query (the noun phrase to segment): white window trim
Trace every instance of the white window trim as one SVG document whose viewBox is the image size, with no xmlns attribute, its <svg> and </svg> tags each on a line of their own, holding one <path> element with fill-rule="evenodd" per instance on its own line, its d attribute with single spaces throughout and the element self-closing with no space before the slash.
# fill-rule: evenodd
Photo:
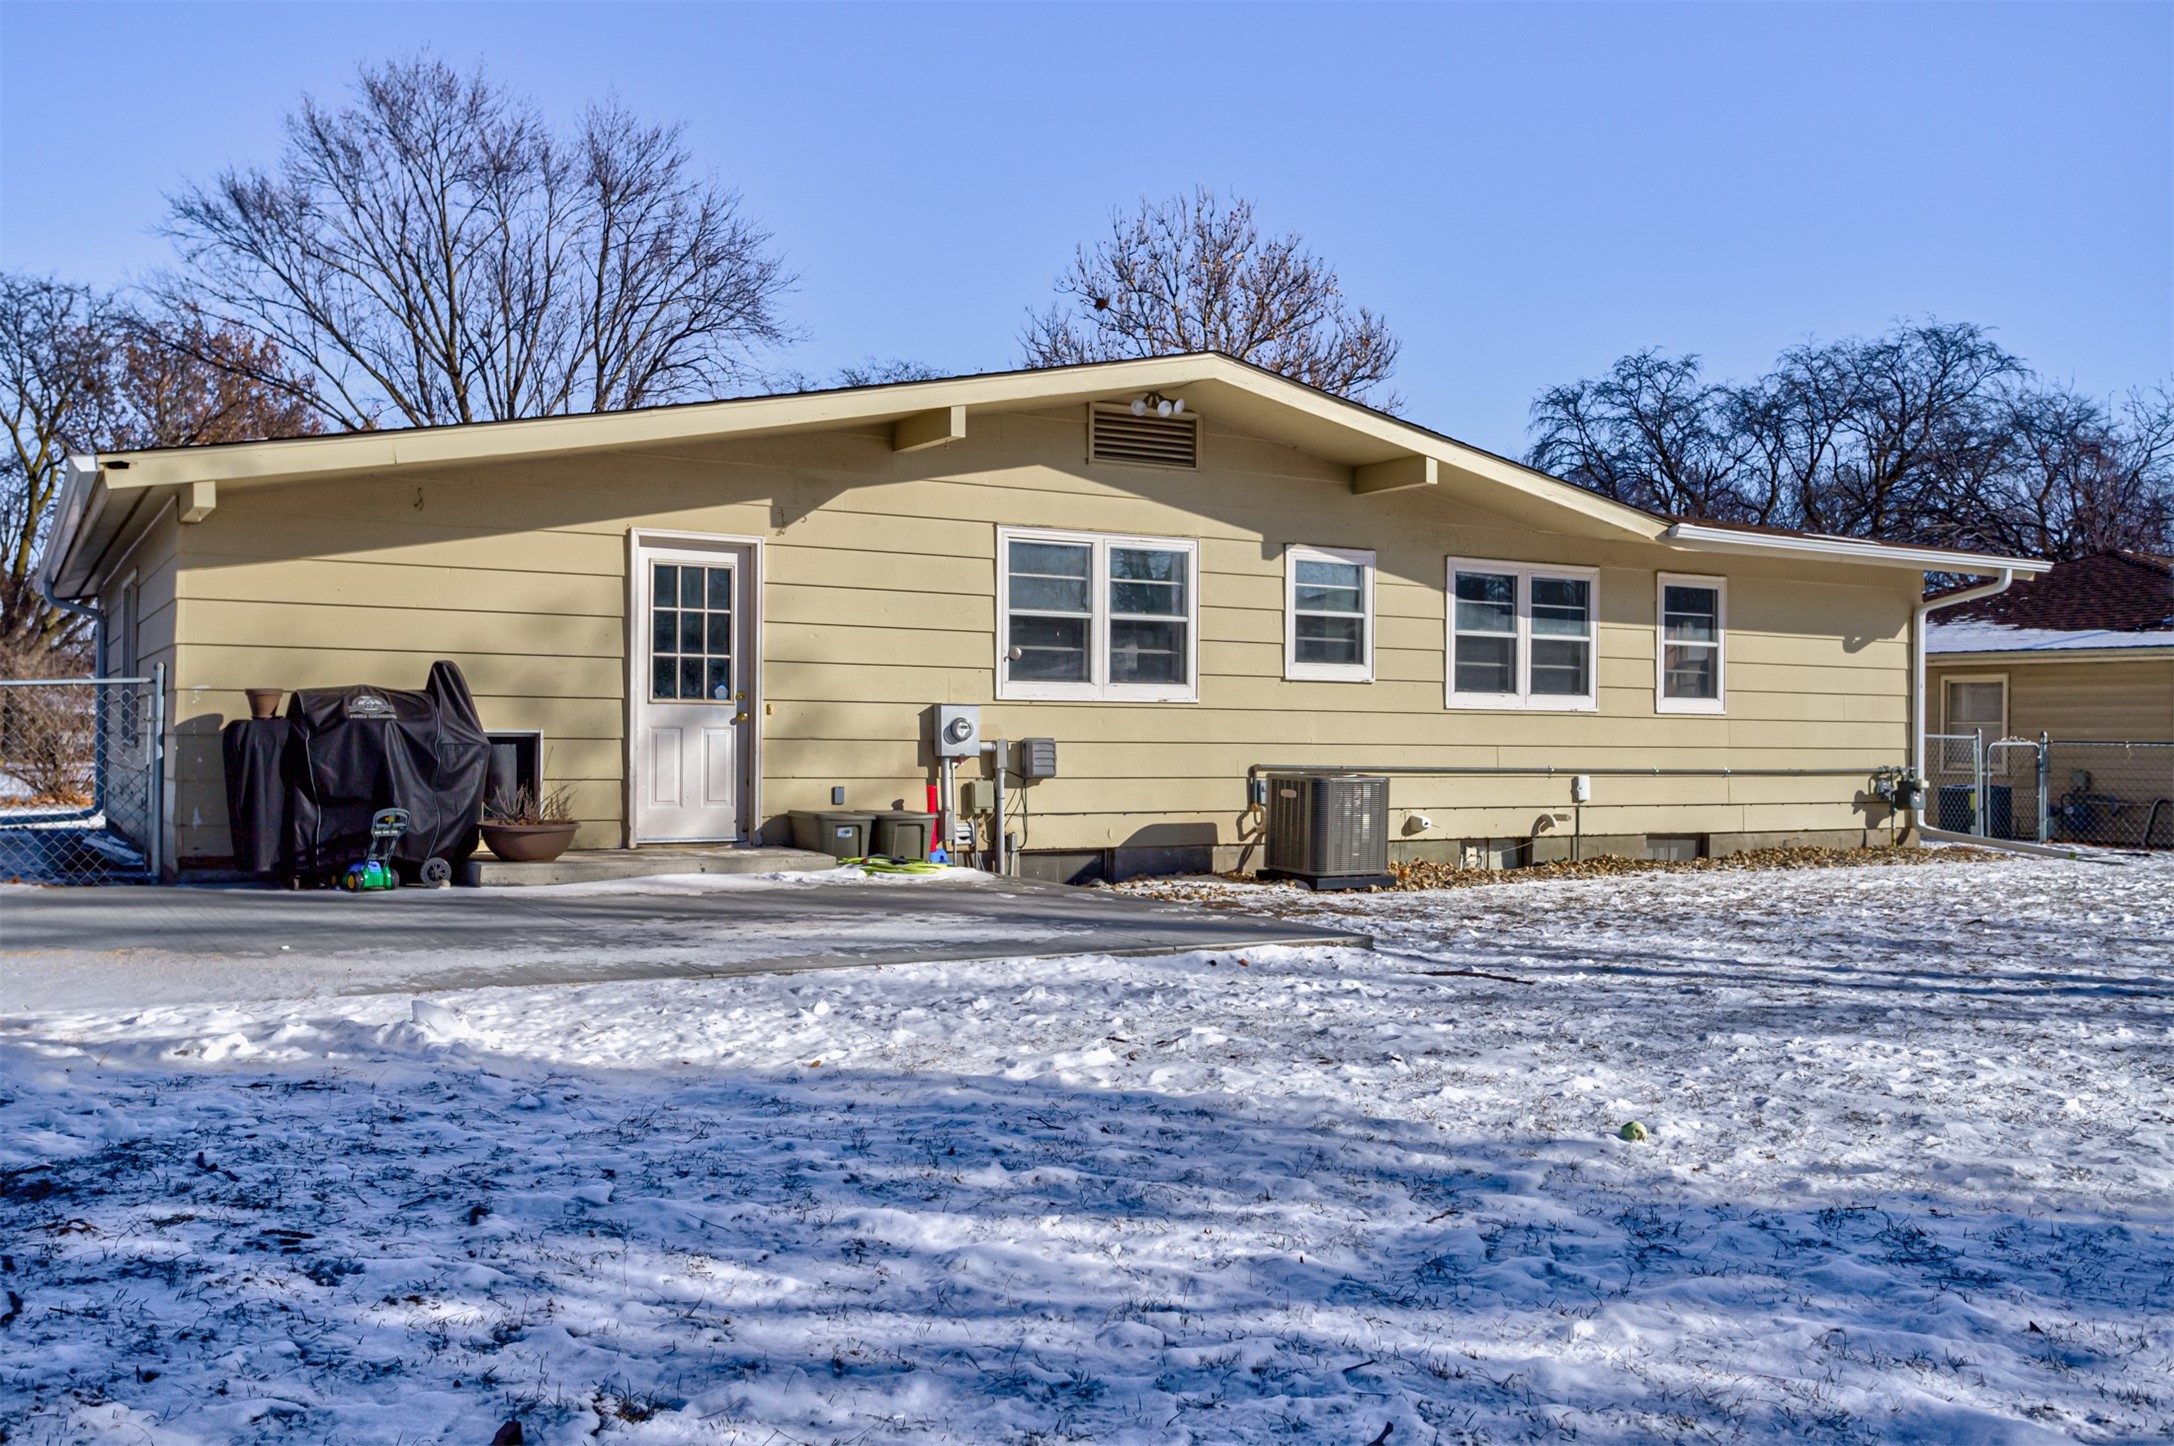
<svg viewBox="0 0 2174 1446">
<path fill-rule="evenodd" d="M 1376 554 L 1370 550 L 1340 549 L 1293 543 L 1285 547 L 1284 649 L 1286 681 L 1374 682 L 1376 613 L 1375 604 Z M 1296 570 L 1299 561 L 1316 561 L 1359 565 L 1362 569 L 1362 661 L 1354 665 L 1299 661 L 1296 656 L 1297 583 Z"/>
<path fill-rule="evenodd" d="M 1451 556 L 1447 561 L 1445 576 L 1445 706 L 1454 711 L 1597 712 L 1600 617 L 1597 568 Z M 1458 571 L 1486 572 L 1517 575 L 1516 629 L 1519 691 L 1514 694 L 1469 694 L 1456 691 L 1455 642 L 1457 638 L 1455 580 Z M 1590 661 L 1588 693 L 1578 697 L 1531 694 L 1531 582 L 1535 577 L 1586 580 L 1590 611 Z"/>
<path fill-rule="evenodd" d="M 1201 552 L 1197 539 L 1001 526 L 996 529 L 997 606 L 994 641 L 996 696 L 999 700 L 1191 703 L 1199 701 Z M 1016 540 L 1086 545 L 1093 549 L 1090 571 L 1089 680 L 1085 682 L 1013 681 L 1009 678 L 1010 544 Z M 1109 600 L 1109 550 L 1113 548 L 1135 547 L 1185 553 L 1188 559 L 1187 612 L 1187 682 L 1181 686 L 1113 683 L 1108 680 Z"/>
<path fill-rule="evenodd" d="M 1960 736 L 1960 730 L 1950 715 L 1951 686 L 1958 683 L 1999 683 L 2001 690 L 2001 711 L 1998 731 L 1987 739 L 1988 744 L 2008 738 L 2011 707 L 2010 681 L 2008 672 L 1949 673 L 1940 679 L 1941 733 L 1942 737 Z M 1971 778 L 1972 771 L 1966 762 L 1961 766 L 1947 766 L 1952 750 L 1943 744 L 1940 750 L 1942 766 L 1937 770 L 1942 777 Z M 2007 749 L 1997 753 L 1989 749 L 1987 753 L 1987 775 L 2006 774 L 2008 765 Z"/>
<path fill-rule="evenodd" d="M 1667 573 L 1657 573 L 1655 591 L 1655 629 L 1654 646 L 1655 668 L 1655 712 L 1665 714 L 1721 715 L 1725 713 L 1727 696 L 1728 606 L 1726 579 L 1720 577 Z M 1716 697 L 1712 699 L 1677 699 L 1666 696 L 1666 588 L 1671 585 L 1711 589 L 1716 593 Z"/>
</svg>

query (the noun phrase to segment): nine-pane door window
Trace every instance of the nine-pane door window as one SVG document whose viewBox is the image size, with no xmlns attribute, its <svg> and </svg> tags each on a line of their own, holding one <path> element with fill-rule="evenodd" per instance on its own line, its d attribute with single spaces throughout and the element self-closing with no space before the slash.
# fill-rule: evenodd
<svg viewBox="0 0 2174 1446">
<path fill-rule="evenodd" d="M 652 563 L 651 630 L 652 700 L 730 701 L 734 691 L 732 656 L 733 567 L 660 563 Z"/>
</svg>

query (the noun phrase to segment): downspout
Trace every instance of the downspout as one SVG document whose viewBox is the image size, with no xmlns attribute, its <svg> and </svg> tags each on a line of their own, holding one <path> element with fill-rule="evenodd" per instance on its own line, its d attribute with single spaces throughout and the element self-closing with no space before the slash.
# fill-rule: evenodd
<svg viewBox="0 0 2174 1446">
<path fill-rule="evenodd" d="M 2015 575 L 2013 568 L 2000 568 L 1995 581 L 1922 601 L 1913 609 L 1911 676 L 1912 702 L 1912 728 L 1909 766 L 1919 785 L 1919 805 L 1913 812 L 1913 822 L 1921 837 L 1930 832 L 1923 818 L 1923 803 L 1931 787 L 1926 762 L 1926 715 L 1927 621 L 1932 612 L 2000 594 L 2011 586 Z"/>
<path fill-rule="evenodd" d="M 54 594 L 50 578 L 45 576 L 41 567 L 38 583 L 39 594 L 48 606 L 60 611 L 91 620 L 94 637 L 94 676 L 104 677 L 107 670 L 107 630 L 104 613 L 93 604 L 62 600 Z"/>
</svg>

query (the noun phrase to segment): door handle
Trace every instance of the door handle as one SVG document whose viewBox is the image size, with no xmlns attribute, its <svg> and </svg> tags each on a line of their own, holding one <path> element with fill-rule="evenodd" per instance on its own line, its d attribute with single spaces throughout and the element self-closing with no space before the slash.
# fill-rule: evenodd
<svg viewBox="0 0 2174 1446">
<path fill-rule="evenodd" d="M 744 710 L 735 714 L 732 720 L 733 724 L 742 724 L 750 721 L 750 714 Z"/>
</svg>

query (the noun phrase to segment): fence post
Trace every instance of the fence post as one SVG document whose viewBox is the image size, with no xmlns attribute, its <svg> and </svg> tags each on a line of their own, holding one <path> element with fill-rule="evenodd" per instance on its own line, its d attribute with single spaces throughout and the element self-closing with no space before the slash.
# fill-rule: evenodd
<svg viewBox="0 0 2174 1446">
<path fill-rule="evenodd" d="M 151 722 L 148 759 L 149 793 L 146 810 L 146 853 L 149 873 L 153 882 L 163 882 L 165 813 L 163 791 L 165 764 L 164 734 L 165 728 L 165 690 L 166 664 L 158 663 L 152 670 Z"/>
<path fill-rule="evenodd" d="M 1973 783 L 1970 801 L 1972 812 L 1972 833 L 1981 838 L 1988 835 L 1988 813 L 1986 805 L 1986 795 L 1988 775 L 1987 760 L 1988 749 L 1984 732 L 1980 729 L 1973 731 Z"/>
<path fill-rule="evenodd" d="M 2050 738 L 2048 732 L 2042 731 L 2038 743 L 2036 758 L 2036 774 L 2037 842 L 2044 845 L 2050 841 L 2049 791 L 2049 760 Z"/>
</svg>

